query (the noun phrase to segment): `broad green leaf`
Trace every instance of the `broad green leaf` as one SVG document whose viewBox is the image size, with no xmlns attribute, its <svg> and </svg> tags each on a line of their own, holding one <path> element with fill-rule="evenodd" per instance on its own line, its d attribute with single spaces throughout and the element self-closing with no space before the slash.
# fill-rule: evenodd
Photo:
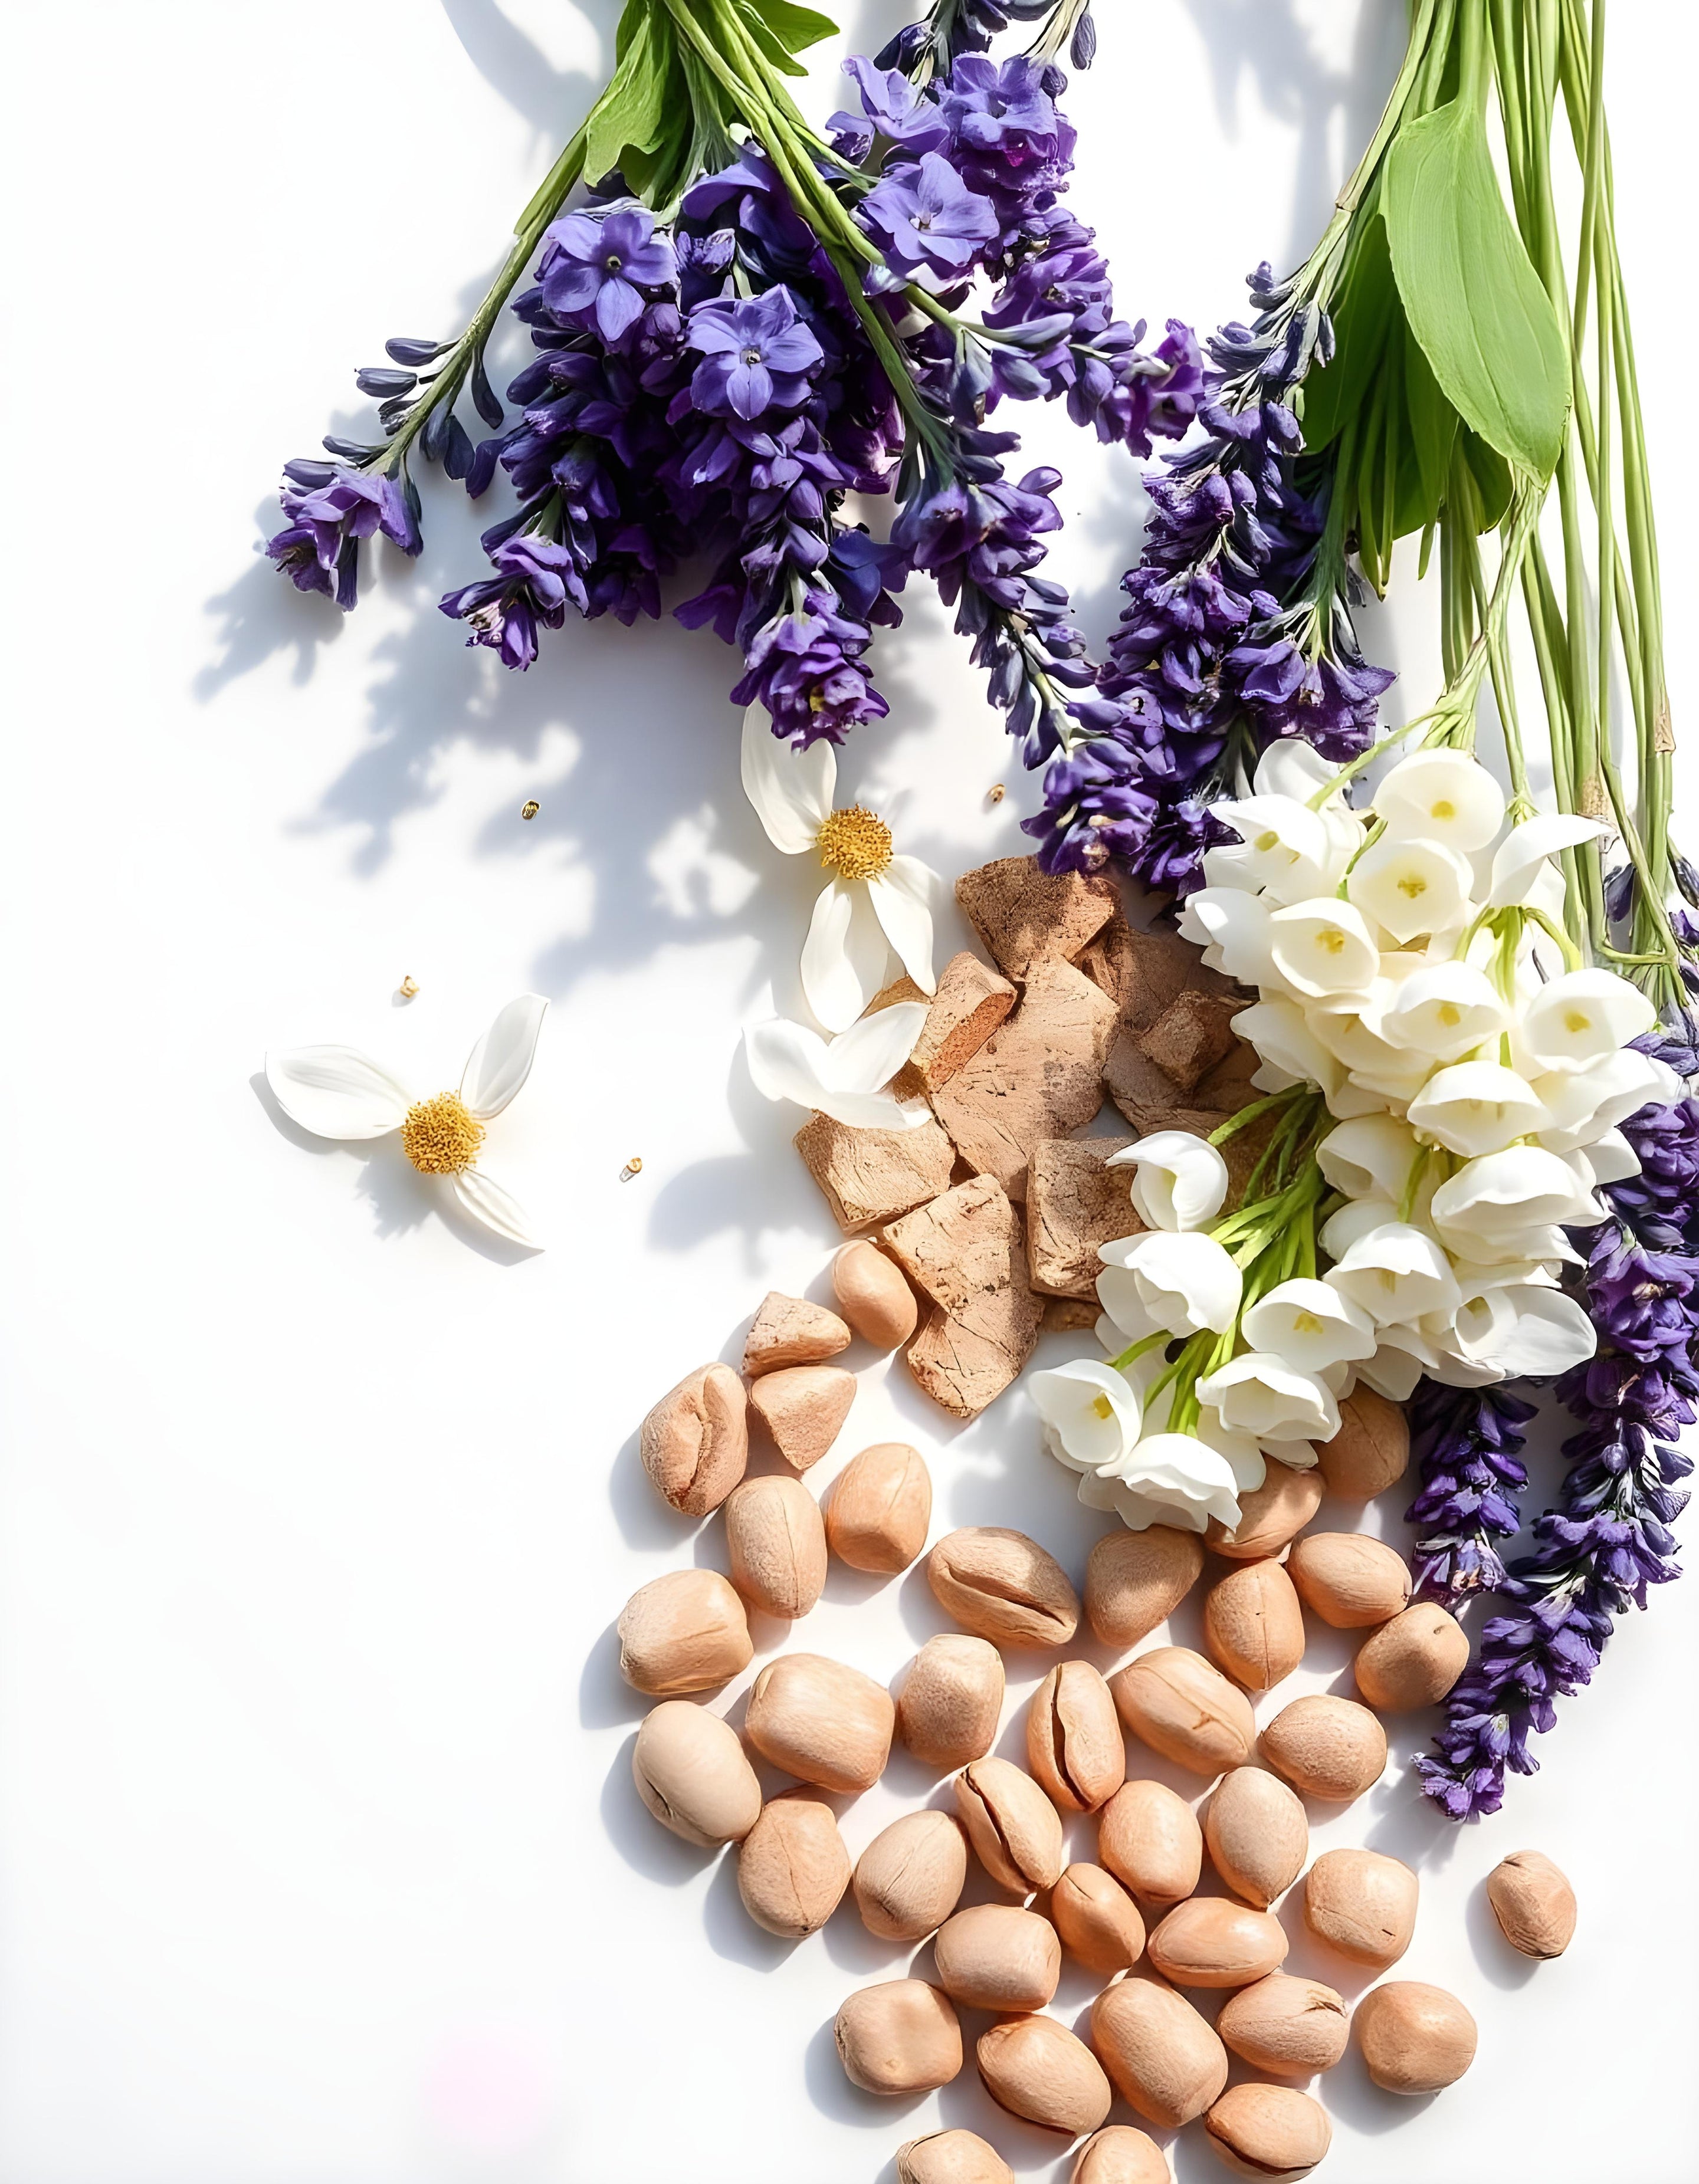
<svg viewBox="0 0 1699 2184">
<path fill-rule="evenodd" d="M 791 55 L 838 33 L 838 25 L 832 19 L 808 7 L 794 4 L 794 0 L 746 0 L 749 10 L 762 18 L 773 34 Z"/>
<path fill-rule="evenodd" d="M 679 85 L 668 95 L 676 62 L 671 26 L 666 18 L 650 11 L 634 20 L 629 11 L 620 26 L 625 43 L 612 79 L 590 115 L 586 139 L 585 174 L 594 182 L 624 163 L 628 148 L 639 153 L 651 153 L 679 125 Z"/>
<path fill-rule="evenodd" d="M 1467 425 L 1512 465 L 1541 481 L 1549 477 L 1561 453 L 1571 398 L 1567 350 L 1555 312 L 1506 209 L 1480 116 L 1470 102 L 1457 98 L 1400 130 L 1387 158 L 1381 199 L 1393 270 L 1410 326 L 1446 398 Z"/>
</svg>

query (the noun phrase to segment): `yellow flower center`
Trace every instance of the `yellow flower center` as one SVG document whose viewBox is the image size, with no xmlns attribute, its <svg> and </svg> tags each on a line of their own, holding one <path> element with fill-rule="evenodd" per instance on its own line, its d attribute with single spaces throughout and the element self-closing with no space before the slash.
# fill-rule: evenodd
<svg viewBox="0 0 1699 2184">
<path fill-rule="evenodd" d="M 1416 873 L 1407 873 L 1396 883 L 1399 890 L 1413 902 L 1427 891 L 1426 879 Z"/>
<path fill-rule="evenodd" d="M 1109 1396 L 1101 1393 L 1092 1401 L 1091 1409 L 1098 1418 L 1107 1421 L 1113 1416 L 1113 1406 Z"/>
<path fill-rule="evenodd" d="M 1320 1333 L 1322 1329 L 1320 1318 L 1306 1310 L 1300 1310 L 1294 1314 L 1294 1332 L 1305 1334 Z"/>
<path fill-rule="evenodd" d="M 893 851 L 892 836 L 889 826 L 874 812 L 859 805 L 830 812 L 818 832 L 815 846 L 821 864 L 847 881 L 866 880 L 883 874 L 891 864 Z"/>
<path fill-rule="evenodd" d="M 1318 944 L 1325 952 L 1336 956 L 1343 951 L 1345 943 L 1345 936 L 1338 928 L 1322 928 L 1316 935 Z"/>
<path fill-rule="evenodd" d="M 1583 1013 L 1575 1010 L 1570 1010 L 1565 1013 L 1564 1022 L 1566 1029 L 1572 1034 L 1579 1034 L 1590 1028 L 1590 1020 Z"/>
<path fill-rule="evenodd" d="M 1434 802 L 1431 807 L 1431 816 L 1440 822 L 1448 821 L 1456 816 L 1456 807 L 1450 800 L 1443 799 Z"/>
<path fill-rule="evenodd" d="M 472 1117 L 456 1093 L 445 1092 L 410 1107 L 402 1126 L 402 1143 L 407 1159 L 421 1173 L 429 1174 L 455 1174 L 472 1166 L 485 1134 L 483 1125 Z"/>
<path fill-rule="evenodd" d="M 1461 1020 L 1461 1011 L 1456 1005 L 1444 1002 L 1438 1005 L 1437 1014 L 1439 1023 L 1445 1028 L 1455 1028 Z"/>
</svg>

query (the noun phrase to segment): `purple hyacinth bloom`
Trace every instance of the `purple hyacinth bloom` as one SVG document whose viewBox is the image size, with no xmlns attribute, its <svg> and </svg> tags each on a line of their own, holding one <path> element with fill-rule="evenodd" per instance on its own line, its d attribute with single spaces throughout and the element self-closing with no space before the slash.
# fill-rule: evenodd
<svg viewBox="0 0 1699 2184">
<path fill-rule="evenodd" d="M 523 532 L 502 543 L 489 555 L 498 575 L 445 595 L 439 602 L 439 611 L 466 621 L 470 631 L 467 644 L 495 649 L 506 667 L 523 671 L 535 660 L 538 627 L 560 627 L 569 599 L 583 612 L 587 605 L 586 590 L 568 547 L 539 535 Z"/>
<path fill-rule="evenodd" d="M 301 590 L 321 593 L 347 611 L 356 603 L 359 542 L 380 532 L 409 555 L 417 555 L 422 542 L 410 494 L 396 479 L 342 466 L 314 464 L 294 465 L 300 476 L 287 482 L 280 497 L 287 526 L 267 542 L 266 553 Z"/>
<path fill-rule="evenodd" d="M 747 301 L 716 301 L 701 305 L 690 315 L 686 337 L 689 346 L 704 355 L 690 382 L 690 399 L 697 409 L 713 414 L 729 413 L 750 421 L 770 410 L 793 410 L 806 398 L 809 376 L 824 360 L 824 351 L 813 332 L 799 320 L 791 290 L 781 285 Z"/>
<path fill-rule="evenodd" d="M 959 278 L 970 270 L 998 231 L 997 214 L 989 202 L 967 188 L 948 161 L 936 153 L 927 153 L 917 164 L 906 164 L 890 170 L 864 200 L 860 212 L 863 226 L 882 243 L 889 264 L 908 278 L 927 270 L 947 281 Z"/>
<path fill-rule="evenodd" d="M 576 211 L 555 222 L 545 233 L 547 250 L 541 270 L 541 295 L 549 309 L 565 318 L 591 312 L 603 340 L 612 346 L 642 316 L 646 299 L 643 291 L 664 287 L 673 280 L 676 268 L 673 250 L 666 241 L 655 239 L 653 216 L 641 208 L 626 208 L 598 217 Z"/>
<path fill-rule="evenodd" d="M 956 62 L 939 103 L 953 138 L 977 152 L 996 152 L 1016 166 L 1034 157 L 1035 142 L 1048 151 L 1057 138 L 1061 124 L 1053 101 L 1045 92 L 1040 70 L 1027 57 L 1016 57 L 999 65 L 987 58 L 968 56 Z"/>
<path fill-rule="evenodd" d="M 900 70 L 884 70 L 863 56 L 852 56 L 844 63 L 844 71 L 857 85 L 864 115 L 880 136 L 914 154 L 938 149 L 947 142 L 951 131 L 936 100 L 919 92 Z M 833 129 L 855 130 L 858 118 L 841 113 L 832 115 L 828 125 Z"/>
</svg>

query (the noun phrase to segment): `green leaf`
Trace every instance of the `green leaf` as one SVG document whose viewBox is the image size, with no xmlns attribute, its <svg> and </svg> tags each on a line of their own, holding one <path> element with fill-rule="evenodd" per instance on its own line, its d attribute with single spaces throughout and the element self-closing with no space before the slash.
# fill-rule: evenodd
<svg viewBox="0 0 1699 2184">
<path fill-rule="evenodd" d="M 592 182 L 628 164 L 628 153 L 640 155 L 633 164 L 641 167 L 650 164 L 641 155 L 653 154 L 689 116 L 682 81 L 672 84 L 678 64 L 670 20 L 651 10 L 634 17 L 630 10 L 621 24 L 623 47 L 614 75 L 590 114 L 587 131 L 584 173 Z"/>
<path fill-rule="evenodd" d="M 794 54 L 837 34 L 838 25 L 832 19 L 809 8 L 794 4 L 792 0 L 745 0 L 746 10 L 761 18 L 788 53 Z"/>
<path fill-rule="evenodd" d="M 1446 398 L 1467 425 L 1512 465 L 1542 482 L 1549 477 L 1561 454 L 1571 398 L 1567 348 L 1555 312 L 1506 209 L 1481 117 L 1472 102 L 1459 98 L 1400 130 L 1386 160 L 1381 201 L 1394 274 L 1411 331 Z"/>
</svg>

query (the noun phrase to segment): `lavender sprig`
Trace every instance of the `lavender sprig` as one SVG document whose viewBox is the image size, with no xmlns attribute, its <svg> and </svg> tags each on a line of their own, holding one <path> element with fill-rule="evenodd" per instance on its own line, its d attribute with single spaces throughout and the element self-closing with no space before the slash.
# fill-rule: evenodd
<svg viewBox="0 0 1699 2184">
<path fill-rule="evenodd" d="M 1522 1525 L 1518 1496 L 1529 1477 L 1519 1456 L 1527 1438 L 1523 1430 L 1537 1407 L 1500 1386 L 1461 1390 L 1423 1379 L 1411 1405 L 1413 1446 L 1422 1480 L 1421 1490 L 1406 1513 L 1406 1520 L 1418 1528 L 1414 1563 L 1416 1595 L 1452 1608 L 1473 1592 L 1503 1590 L 1507 1574 L 1496 1543 L 1514 1536 Z"/>
</svg>

